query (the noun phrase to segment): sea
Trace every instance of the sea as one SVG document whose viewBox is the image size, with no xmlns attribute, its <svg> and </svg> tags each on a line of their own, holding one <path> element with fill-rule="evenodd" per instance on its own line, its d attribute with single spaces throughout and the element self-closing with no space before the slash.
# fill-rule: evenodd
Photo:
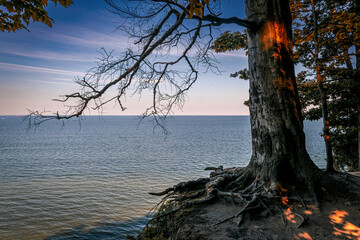
<svg viewBox="0 0 360 240">
<path fill-rule="evenodd" d="M 125 239 L 126 234 L 134 235 L 144 227 L 149 217 L 148 213 L 161 199 L 147 193 L 161 191 L 182 181 L 192 180 L 202 177 L 208 177 L 209 173 L 204 168 L 222 166 L 224 167 L 247 166 L 251 155 L 251 137 L 249 116 L 173 116 L 166 120 L 165 130 L 154 123 L 153 119 L 149 118 L 142 120 L 136 116 L 87 116 L 79 120 L 59 121 L 55 120 L 42 123 L 39 127 L 29 129 L 28 123 L 23 117 L 9 116 L 0 116 L 0 240 L 22 240 L 117 239 Z M 304 127 L 308 152 L 316 164 L 321 168 L 325 167 L 325 148 L 320 134 L 322 122 L 318 121 L 306 121 Z"/>
</svg>

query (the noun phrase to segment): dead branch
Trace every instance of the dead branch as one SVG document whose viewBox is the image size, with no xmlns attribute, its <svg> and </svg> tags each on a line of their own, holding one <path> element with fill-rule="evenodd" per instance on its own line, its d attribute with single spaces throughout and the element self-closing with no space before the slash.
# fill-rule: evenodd
<svg viewBox="0 0 360 240">
<path fill-rule="evenodd" d="M 60 99 L 55 100 L 69 105 L 68 110 L 63 113 L 42 114 L 36 111 L 31 111 L 30 115 L 34 125 L 38 125 L 45 121 L 53 119 L 68 119 L 81 116 L 88 108 L 101 111 L 104 106 L 112 102 L 116 102 L 122 111 L 126 110 L 125 101 L 126 95 L 141 94 L 146 88 L 152 92 L 152 100 L 149 107 L 143 113 L 143 117 L 154 116 L 154 122 L 162 127 L 163 122 L 160 116 L 167 116 L 172 113 L 172 109 L 176 106 L 180 108 L 183 106 L 187 92 L 197 80 L 199 75 L 199 69 L 220 73 L 211 46 L 214 38 L 213 31 L 215 26 L 232 23 L 247 27 L 253 27 L 248 21 L 235 18 L 220 18 L 220 12 L 216 10 L 218 4 L 213 4 L 203 9 L 204 13 L 203 19 L 195 16 L 190 20 L 186 18 L 189 13 L 188 1 L 160 0 L 138 0 L 130 1 L 120 0 L 116 2 L 112 0 L 106 0 L 110 11 L 120 16 L 123 21 L 118 28 L 124 31 L 134 40 L 134 45 L 118 57 L 113 51 L 109 52 L 103 49 L 95 67 L 91 69 L 82 77 L 77 77 L 75 81 L 80 87 L 80 91 L 65 95 Z M 117 89 L 116 93 L 111 96 L 107 96 L 111 89 Z M 182 52 L 179 54 L 172 54 L 174 47 Z M 197 24 L 187 24 L 186 21 L 192 21 Z M 179 69 L 178 64 L 183 64 Z"/>
</svg>

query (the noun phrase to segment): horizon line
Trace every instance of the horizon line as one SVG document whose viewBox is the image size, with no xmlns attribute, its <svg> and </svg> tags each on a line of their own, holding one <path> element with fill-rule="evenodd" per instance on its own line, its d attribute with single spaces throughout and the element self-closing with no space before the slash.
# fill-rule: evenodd
<svg viewBox="0 0 360 240">
<path fill-rule="evenodd" d="M 165 117 L 182 116 L 249 116 L 251 115 L 239 114 L 171 114 L 173 115 L 168 115 Z M 78 117 L 93 117 L 112 116 L 130 116 L 141 117 L 144 115 L 138 114 L 140 115 L 130 114 L 115 115 L 113 114 L 96 114 L 92 115 L 83 115 Z M 7 114 L 1 115 L 0 113 L 0 117 L 21 117 L 30 116 L 26 114 Z M 57 115 L 45 115 L 51 117 Z M 148 116 L 146 117 L 149 117 L 154 116 L 152 115 Z M 76 118 L 75 116 L 74 119 Z M 160 114 L 159 116 L 161 116 Z"/>
</svg>

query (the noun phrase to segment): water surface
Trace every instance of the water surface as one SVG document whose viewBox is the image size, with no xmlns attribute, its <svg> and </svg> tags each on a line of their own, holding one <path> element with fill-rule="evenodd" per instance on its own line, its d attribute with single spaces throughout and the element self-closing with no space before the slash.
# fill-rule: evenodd
<svg viewBox="0 0 360 240">
<path fill-rule="evenodd" d="M 0 121 L 0 239 L 102 239 L 123 239 L 126 233 L 131 233 L 142 228 L 146 220 L 145 215 L 160 199 L 146 193 L 150 191 L 160 191 L 179 182 L 209 176 L 203 169 L 209 166 L 246 166 L 251 156 L 251 144 L 249 116 L 179 116 L 168 119 L 167 124 L 170 135 L 164 135 L 160 128 L 153 131 L 153 122 L 145 120 L 139 126 L 139 118 L 127 116 L 86 117 L 83 121 L 66 121 L 64 128 L 59 121 L 46 122 L 39 128 L 26 132 L 26 124 L 22 124 L 22 118 L 5 116 Z M 325 167 L 325 150 L 320 136 L 321 122 L 305 122 L 308 152 L 319 167 Z"/>
</svg>

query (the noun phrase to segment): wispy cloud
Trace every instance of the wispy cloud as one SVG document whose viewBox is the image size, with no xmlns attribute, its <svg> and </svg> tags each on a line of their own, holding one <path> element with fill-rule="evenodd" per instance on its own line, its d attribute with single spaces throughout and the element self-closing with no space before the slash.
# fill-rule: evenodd
<svg viewBox="0 0 360 240">
<path fill-rule="evenodd" d="M 70 82 L 74 82 L 74 78 L 60 78 L 55 77 L 51 78 L 51 80 L 58 81 Z"/>
<path fill-rule="evenodd" d="M 86 62 L 91 62 L 96 60 L 95 57 L 96 54 L 92 54 L 85 55 L 70 53 L 62 53 L 51 51 L 40 51 L 23 49 L 19 49 L 19 47 L 15 48 L 16 47 L 12 48 L 8 46 L 6 49 L 0 47 L 0 53 L 27 57 L 32 58 L 50 60 L 65 61 Z"/>
<path fill-rule="evenodd" d="M 60 81 L 44 80 L 26 80 L 30 82 L 42 83 L 49 84 L 64 85 L 73 85 L 74 87 L 75 83 Z"/>
<path fill-rule="evenodd" d="M 248 56 L 247 57 L 244 51 L 236 51 L 234 52 L 229 52 L 216 54 L 217 57 L 234 57 L 243 58 L 247 58 Z"/>
<path fill-rule="evenodd" d="M 130 44 L 127 36 L 124 36 L 124 33 L 108 30 L 108 32 L 105 30 L 99 31 L 95 31 L 88 28 L 79 27 L 71 26 L 67 26 L 63 29 L 60 29 L 56 32 L 41 32 L 39 31 L 41 36 L 46 34 L 46 39 L 55 42 L 59 42 L 63 44 L 75 45 L 83 47 L 90 47 L 94 48 L 99 49 L 103 47 L 107 49 L 115 49 L 119 50 L 127 48 Z"/>
<path fill-rule="evenodd" d="M 4 70 L 17 71 L 21 71 L 40 72 L 54 74 L 68 75 L 72 76 L 81 75 L 85 73 L 58 69 L 32 66 L 16 64 L 7 63 L 3 62 L 0 62 L 0 69 Z"/>
</svg>

